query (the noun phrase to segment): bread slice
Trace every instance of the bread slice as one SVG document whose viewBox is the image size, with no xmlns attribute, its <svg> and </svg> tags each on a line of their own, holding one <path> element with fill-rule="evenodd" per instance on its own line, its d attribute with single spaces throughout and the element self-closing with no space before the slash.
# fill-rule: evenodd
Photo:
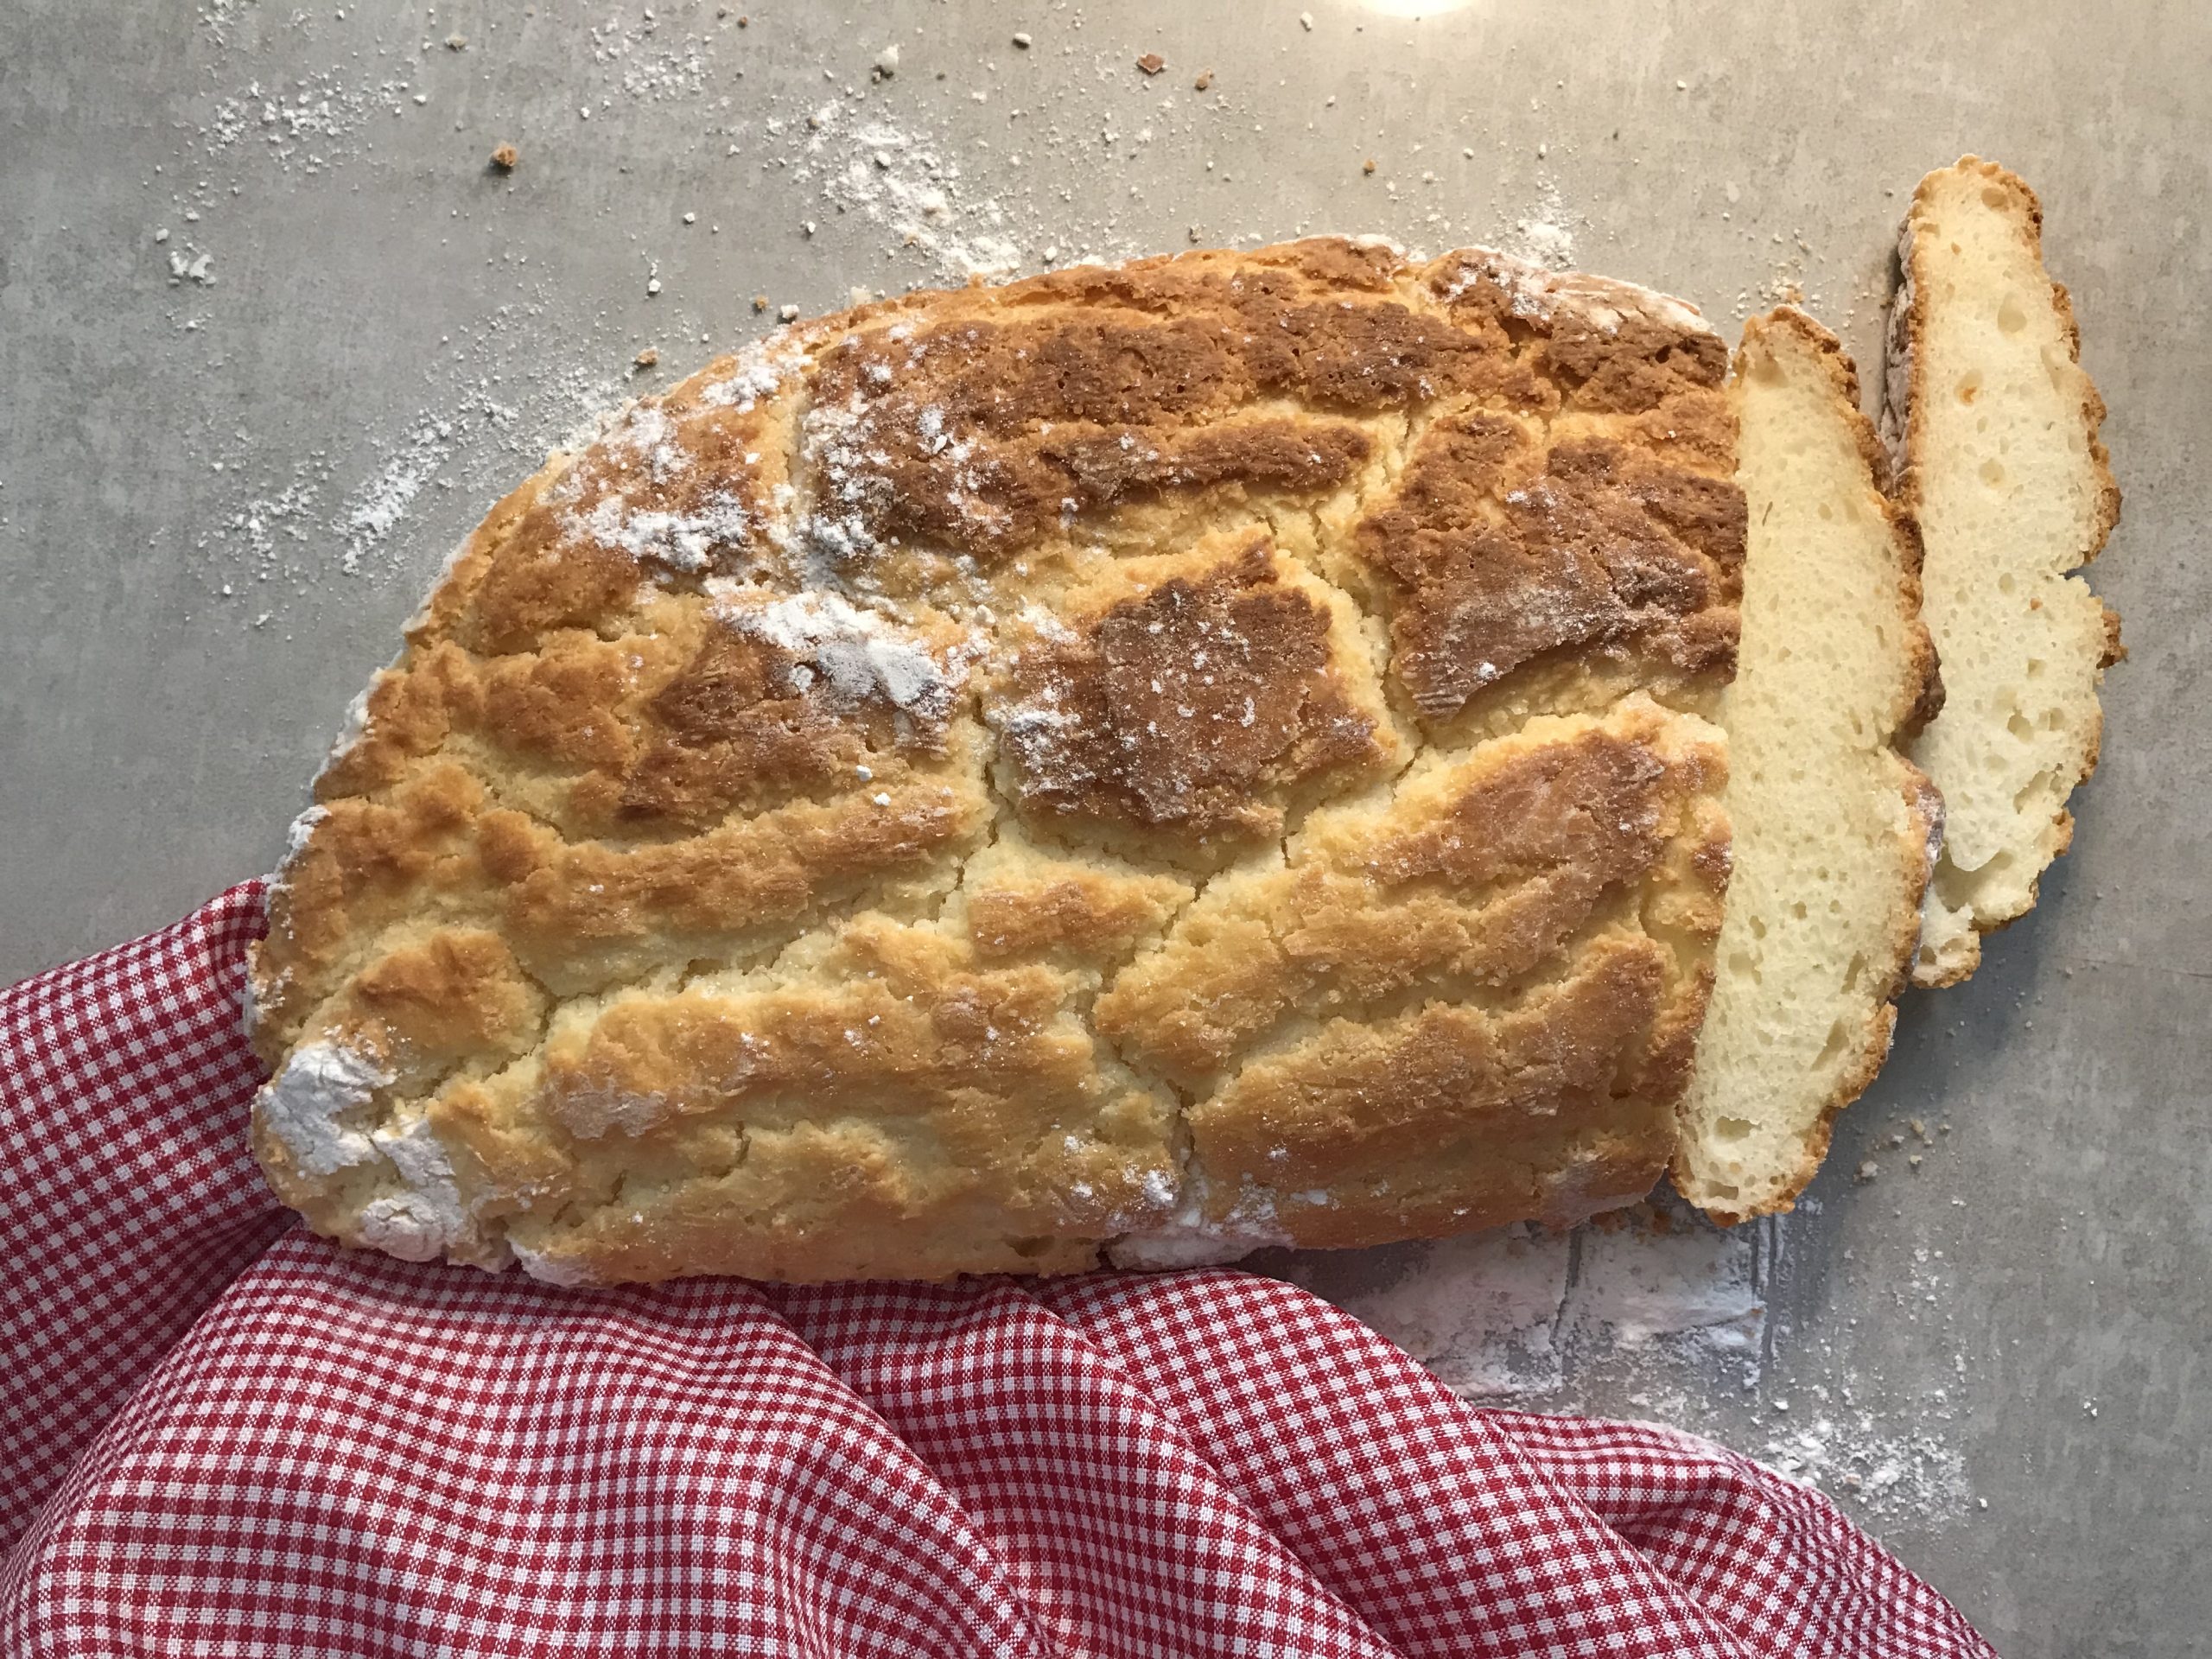
<svg viewBox="0 0 2212 1659">
<path fill-rule="evenodd" d="M 1738 676 L 1721 704 L 1731 756 L 1725 804 L 1733 828 L 1734 864 L 1716 957 L 1715 982 L 1685 1104 L 1673 1178 L 1685 1197 L 1725 1222 L 1788 1208 L 1819 1166 L 1835 1114 L 1866 1088 L 1885 1058 L 1916 938 L 1918 911 L 1941 830 L 1942 805 L 1924 774 L 1898 751 L 1941 699 L 1933 651 L 1919 617 L 1919 547 L 1910 523 L 1883 494 L 1884 461 L 1872 425 L 1859 412 L 1856 372 L 1834 336 L 1801 312 L 1785 308 L 1747 324 L 1731 385 L 1738 428 L 1738 480 L 1746 494 L 1749 524 Z"/>
<path fill-rule="evenodd" d="M 2010 171 L 1970 156 L 1922 181 L 1903 231 L 1901 286 L 1891 317 L 1885 420 L 1903 508 L 1917 520 L 1925 546 L 1924 613 L 1942 664 L 1948 703 L 1913 744 L 1912 756 L 1931 776 L 1946 800 L 1946 841 L 1929 892 L 1914 978 L 1925 986 L 1957 982 L 1980 963 L 1980 936 L 2032 908 L 2039 875 L 2070 843 L 2069 792 L 2094 769 L 2101 726 L 2097 690 L 2104 668 L 2119 658 L 2118 620 L 2072 571 L 2096 556 L 2118 518 L 2120 498 L 2098 433 L 2105 407 L 2078 362 L 2078 334 L 2066 290 L 2046 274 L 2040 251 L 2041 207 L 2032 191 Z"/>
</svg>

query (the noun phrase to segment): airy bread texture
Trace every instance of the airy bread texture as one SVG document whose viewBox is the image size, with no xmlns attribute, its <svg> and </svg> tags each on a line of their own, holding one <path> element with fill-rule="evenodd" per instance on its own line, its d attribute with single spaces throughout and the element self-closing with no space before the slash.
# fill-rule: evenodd
<svg viewBox="0 0 2212 1659">
<path fill-rule="evenodd" d="M 1468 251 L 1417 264 L 1380 245 L 1321 239 L 1246 254 L 1206 253 L 884 303 L 798 328 L 630 409 L 497 506 L 456 556 L 322 777 L 270 898 L 271 931 L 253 962 L 257 1041 L 275 1071 L 255 1109 L 255 1146 L 278 1193 L 338 1239 L 578 1282 L 722 1272 L 791 1281 L 1029 1271 L 1234 1255 L 1261 1243 L 1349 1245 L 1582 1214 L 1643 1195 L 1665 1165 L 1707 990 L 1728 857 L 1717 702 L 1733 667 L 1745 519 L 1722 343 L 1689 308 L 1643 290 Z"/>
<path fill-rule="evenodd" d="M 2105 406 L 2078 363 L 2078 334 L 2066 290 L 2051 281 L 2041 260 L 2041 206 L 2025 183 L 2003 168 L 1970 157 L 1927 176 L 1917 188 L 1901 239 L 1903 283 L 1891 314 L 1885 430 L 1898 467 L 1898 498 L 1924 539 L 1924 613 L 1942 664 L 1948 702 L 1910 751 L 1941 790 L 1947 808 L 1944 846 L 1929 892 L 1914 979 L 1923 985 L 1951 984 L 1969 976 L 1980 960 L 1980 936 L 2032 908 L 2040 874 L 2071 842 L 2068 796 L 2095 767 L 2102 720 L 2097 690 L 2104 668 L 2119 658 L 2118 620 L 2072 571 L 2096 556 L 2118 518 L 2120 499 L 2098 435 Z"/>
<path fill-rule="evenodd" d="M 1732 825 L 1734 864 L 1716 957 L 1715 982 L 1686 1101 L 1673 1179 L 1683 1196 L 1723 1222 L 1787 1209 L 1819 1166 L 1835 1114 L 1863 1091 L 1885 1060 L 1918 934 L 1918 912 L 1942 830 L 1942 804 L 1925 775 L 1898 752 L 1942 702 L 1934 652 L 1920 618 L 1919 546 L 1910 522 L 1884 495 L 1886 468 L 1873 427 L 1859 411 L 1856 372 L 1834 336 L 1802 313 L 1787 308 L 1747 323 L 1731 386 L 1738 426 L 1738 474 L 1750 515 L 1738 674 L 1720 707 L 1731 757 L 1725 804 Z"/>
</svg>

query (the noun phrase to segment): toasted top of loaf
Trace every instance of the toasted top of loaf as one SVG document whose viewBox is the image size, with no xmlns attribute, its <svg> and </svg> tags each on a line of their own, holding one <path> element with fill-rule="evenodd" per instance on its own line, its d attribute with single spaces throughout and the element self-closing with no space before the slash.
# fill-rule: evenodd
<svg viewBox="0 0 2212 1659">
<path fill-rule="evenodd" d="M 1925 547 L 1924 613 L 1942 661 L 1948 702 L 1911 748 L 1946 801 L 1945 845 L 1931 885 L 1915 976 L 1923 984 L 1955 983 L 1980 962 L 1979 935 L 2022 915 L 2034 905 L 2039 875 L 2070 843 L 2069 793 L 2095 766 L 2102 720 L 2096 690 L 2104 668 L 2119 657 L 2118 620 L 2072 571 L 2097 556 L 2119 515 L 2120 498 L 2098 434 L 2105 406 L 2078 363 L 2079 337 L 2066 289 L 2051 281 L 2041 259 L 2041 206 L 2024 181 L 2000 167 L 1970 157 L 1928 175 L 1917 188 L 1900 243 L 1903 283 L 1891 312 L 1885 428 L 1898 467 L 1898 499 L 1918 523 Z"/>
<path fill-rule="evenodd" d="M 1834 1114 L 1866 1089 L 1885 1058 L 1918 934 L 1918 912 L 1941 831 L 1941 804 L 1924 774 L 1898 751 L 1942 702 L 1934 652 L 1919 615 L 1919 545 L 1910 521 L 1884 496 L 1886 469 L 1872 425 L 1859 412 L 1856 372 L 1835 337 L 1802 313 L 1787 308 L 1747 323 L 1731 388 L 1738 427 L 1738 475 L 1750 514 L 1738 674 L 1721 702 L 1731 759 L 1725 804 L 1731 822 L 1734 865 L 1716 957 L 1714 987 L 1686 1101 L 1674 1180 L 1685 1196 L 1723 1221 L 1786 1209 L 1819 1167 Z"/>
<path fill-rule="evenodd" d="M 1688 307 L 1622 284 L 1544 273 L 1478 251 L 1417 264 L 1381 246 L 1334 239 L 1057 273 L 1001 289 L 918 296 L 800 327 L 630 408 L 498 505 L 457 555 L 323 774 L 270 898 L 271 931 L 253 962 L 257 1042 L 276 1071 L 255 1110 L 255 1146 L 279 1194 L 339 1239 L 575 1281 L 727 1272 L 788 1280 L 1065 1270 L 1283 1243 L 1357 1244 L 1533 1217 L 1565 1220 L 1643 1192 L 1663 1163 L 1705 995 L 1727 853 L 1714 705 L 1732 667 L 1744 519 L 1721 343 Z"/>
</svg>

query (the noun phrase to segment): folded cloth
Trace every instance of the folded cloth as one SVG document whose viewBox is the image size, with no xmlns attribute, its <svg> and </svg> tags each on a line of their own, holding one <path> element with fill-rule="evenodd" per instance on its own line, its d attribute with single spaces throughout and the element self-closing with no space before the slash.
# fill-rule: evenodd
<svg viewBox="0 0 2212 1659">
<path fill-rule="evenodd" d="M 1819 1496 L 1719 1447 L 1659 1427 L 1471 1408 L 1386 1340 L 1294 1286 L 1232 1271 L 786 1288 L 725 1279 L 580 1290 L 344 1250 L 304 1231 L 270 1196 L 245 1146 L 245 1113 L 261 1073 L 238 1029 L 245 948 L 263 927 L 260 884 L 238 887 L 173 928 L 0 993 L 0 1649 L 10 1656 L 738 1654 L 813 1656 L 1493 1656 L 1988 1655 L 1966 1620 Z"/>
</svg>

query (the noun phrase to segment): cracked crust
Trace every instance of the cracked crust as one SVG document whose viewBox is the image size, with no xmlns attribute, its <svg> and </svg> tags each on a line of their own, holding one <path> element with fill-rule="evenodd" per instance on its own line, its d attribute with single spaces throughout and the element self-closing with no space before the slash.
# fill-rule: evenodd
<svg viewBox="0 0 2212 1659">
<path fill-rule="evenodd" d="M 317 784 L 253 961 L 257 1044 L 276 1073 L 256 1107 L 255 1147 L 280 1195 L 340 1240 L 583 1282 L 724 1272 L 787 1281 L 1079 1270 L 1116 1254 L 1378 1243 L 1536 1217 L 1560 1222 L 1643 1194 L 1663 1166 L 1707 992 L 1728 861 L 1716 702 L 1732 669 L 1745 523 L 1720 342 L 1689 308 L 1625 285 L 1541 272 L 1478 250 L 1416 264 L 1382 247 L 1326 238 L 1244 254 L 1199 254 L 878 304 L 795 329 L 630 408 L 498 505 L 454 559 Z"/>
<path fill-rule="evenodd" d="M 1929 892 L 1913 981 L 1929 988 L 1961 982 L 1980 965 L 1981 935 L 2008 925 L 2035 906 L 2041 873 L 2071 844 L 2068 796 L 2094 771 L 2101 742 L 2102 671 L 2122 658 L 2119 620 L 2072 572 L 2096 559 L 2120 517 L 2120 497 L 2100 433 L 2106 405 L 2080 365 L 2079 330 L 2066 288 L 2050 279 L 2042 262 L 2042 207 L 2031 188 L 2008 169 L 1971 156 L 1922 180 L 1900 235 L 1900 283 L 1889 317 L 1883 434 L 1896 470 L 1895 494 L 1926 542 L 1927 615 L 1955 694 L 1950 712 L 1920 733 L 1912 751 L 1948 802 L 1948 833 Z"/>
</svg>

